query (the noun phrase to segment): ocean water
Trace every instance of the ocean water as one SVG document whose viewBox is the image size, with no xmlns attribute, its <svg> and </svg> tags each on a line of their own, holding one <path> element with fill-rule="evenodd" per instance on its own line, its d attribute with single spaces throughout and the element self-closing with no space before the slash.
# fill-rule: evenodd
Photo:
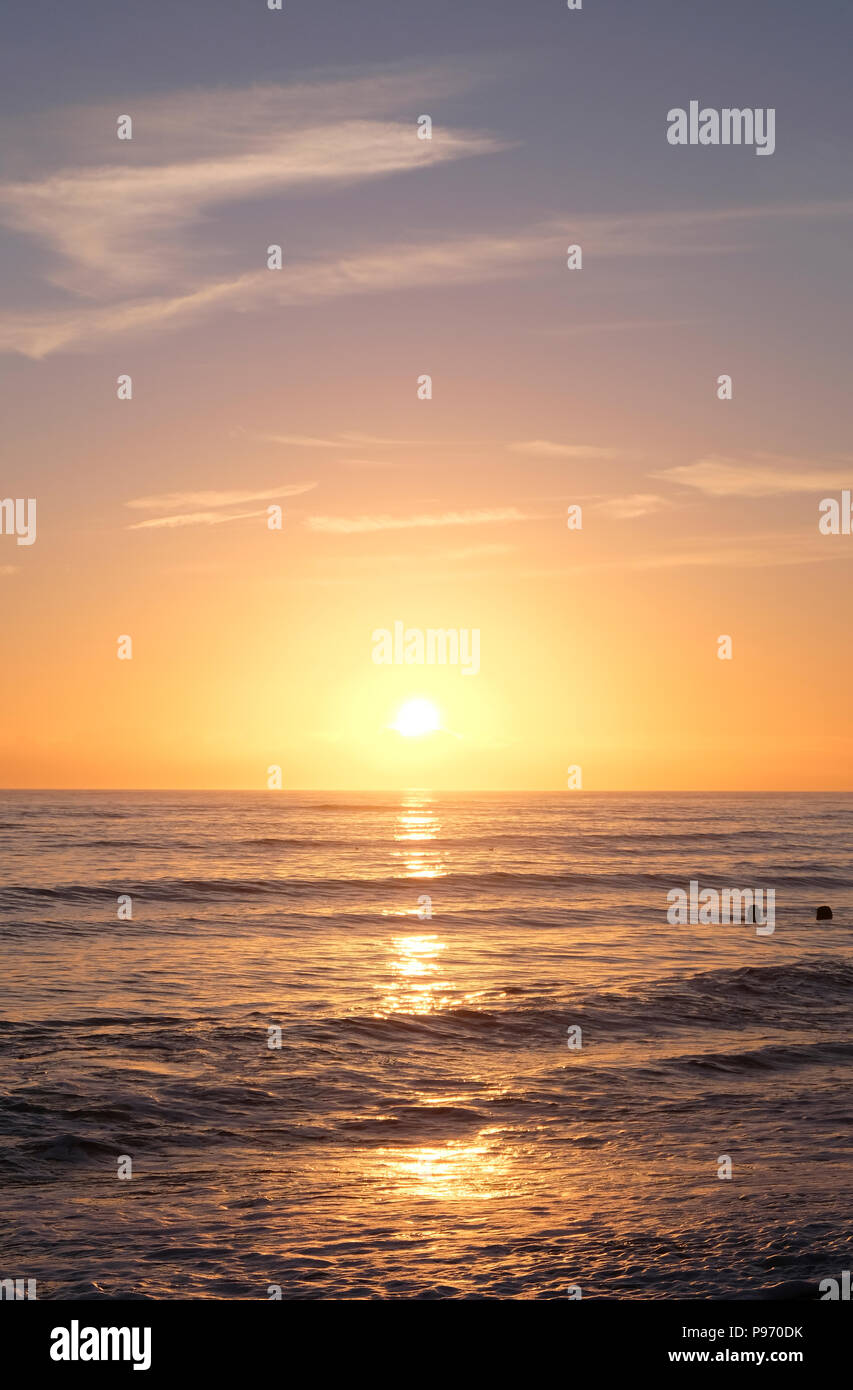
<svg viewBox="0 0 853 1390">
<path fill-rule="evenodd" d="M 817 1282 L 851 1267 L 851 1060 L 853 1056 L 853 891 L 849 795 L 547 795 L 0 792 L 0 1218 L 4 1232 L 2 1277 L 37 1278 L 39 1298 L 267 1298 L 273 1285 L 287 1298 L 562 1298 L 576 1284 L 587 1298 L 751 1298 L 816 1295 Z M 666 893 L 693 878 L 703 887 L 774 888 L 777 920 L 771 936 L 750 925 L 670 926 Z M 132 896 L 132 921 L 117 920 L 120 894 Z M 569 1050 L 568 1028 L 581 1026 L 582 1048 Z M 813 920 L 822 902 L 834 909 L 832 923 Z M 731 1180 L 717 1177 L 722 1155 L 732 1158 Z M 117 1177 L 121 1155 L 132 1159 L 132 1178 Z"/>
</svg>

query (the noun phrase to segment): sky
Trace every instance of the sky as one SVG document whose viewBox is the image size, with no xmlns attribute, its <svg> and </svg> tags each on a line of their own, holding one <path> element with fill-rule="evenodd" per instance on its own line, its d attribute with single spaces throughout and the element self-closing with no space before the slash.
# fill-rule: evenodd
<svg viewBox="0 0 853 1390">
<path fill-rule="evenodd" d="M 851 487 L 851 11 L 831 0 L 707 4 L 588 0 L 575 12 L 557 0 L 294 4 L 270 12 L 264 0 L 33 7 L 6 5 L 0 89 L 0 405 L 5 423 L 0 498 L 37 500 L 36 542 L 0 534 L 0 786 L 264 788 L 278 766 L 283 788 L 566 789 L 568 767 L 581 767 L 584 789 L 853 789 L 849 583 L 853 536 L 821 534 L 819 503 Z M 699 105 L 775 110 L 775 151 L 668 143 L 668 111 Z M 376 632 L 403 628 L 479 633 L 479 666 L 375 663 Z M 442 727 L 418 739 L 393 727 L 407 700 L 431 701 Z M 130 115 L 133 139 L 117 139 L 118 118 Z M 568 246 L 582 247 L 582 268 L 568 269 Z M 132 399 L 117 398 L 121 375 L 131 376 Z M 273 245 L 282 246 L 282 269 L 266 265 Z M 720 376 L 731 376 L 731 399 L 718 399 Z"/>
</svg>

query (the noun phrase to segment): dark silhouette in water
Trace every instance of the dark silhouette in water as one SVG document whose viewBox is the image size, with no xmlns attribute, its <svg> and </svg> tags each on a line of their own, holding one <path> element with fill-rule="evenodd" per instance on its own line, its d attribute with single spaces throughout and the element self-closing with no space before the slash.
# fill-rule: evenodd
<svg viewBox="0 0 853 1390">
<path fill-rule="evenodd" d="M 817 908 L 816 919 L 817 921 L 828 920 L 832 920 L 833 916 L 831 908 L 828 906 L 824 905 Z"/>
</svg>

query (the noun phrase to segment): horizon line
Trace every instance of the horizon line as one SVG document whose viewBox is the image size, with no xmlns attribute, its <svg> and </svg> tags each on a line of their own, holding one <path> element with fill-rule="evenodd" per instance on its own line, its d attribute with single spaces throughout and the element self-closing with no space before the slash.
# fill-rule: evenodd
<svg viewBox="0 0 853 1390">
<path fill-rule="evenodd" d="M 853 788 L 696 788 L 558 788 L 550 787 L 508 788 L 400 787 L 378 788 L 293 787 L 276 789 L 252 787 L 90 787 L 78 786 L 56 787 L 18 787 L 0 787 L 0 792 L 99 793 L 192 793 L 231 793 L 279 796 L 286 793 L 295 794 L 376 795 L 421 793 L 469 795 L 528 795 L 535 794 L 572 795 L 853 795 Z"/>
</svg>

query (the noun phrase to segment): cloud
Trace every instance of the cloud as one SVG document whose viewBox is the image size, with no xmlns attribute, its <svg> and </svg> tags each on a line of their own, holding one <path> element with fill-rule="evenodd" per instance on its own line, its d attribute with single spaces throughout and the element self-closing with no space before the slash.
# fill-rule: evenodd
<svg viewBox="0 0 853 1390">
<path fill-rule="evenodd" d="M 503 555 L 517 552 L 517 547 L 506 544 L 491 544 L 475 545 L 457 549 L 443 551 L 436 558 L 442 562 L 451 561 L 459 561 L 490 556 Z"/>
<path fill-rule="evenodd" d="M 398 66 L 378 72 L 240 89 L 198 89 L 148 98 L 126 98 L 124 109 L 134 121 L 133 142 L 116 141 L 117 107 L 72 108 L 24 123 L 4 122 L 6 173 L 0 185 L 0 224 L 54 252 L 43 273 L 46 281 L 90 301 L 75 312 L 65 302 L 45 311 L 17 315 L 4 346 L 36 358 L 83 338 L 167 323 L 214 304 L 236 303 L 240 308 L 261 284 L 250 275 L 215 280 L 204 264 L 221 264 L 223 241 L 194 233 L 191 243 L 182 234 L 211 210 L 252 200 L 328 190 L 392 175 L 414 172 L 510 148 L 509 143 L 488 133 L 440 128 L 440 139 L 419 140 L 411 96 L 420 89 L 436 99 L 470 87 L 478 69 L 452 64 Z M 269 277 L 264 258 L 267 241 L 286 241 L 275 233 L 281 217 L 274 211 L 255 263 Z M 135 299 L 145 289 L 155 295 L 148 303 Z"/>
<path fill-rule="evenodd" d="M 427 548 L 416 551 L 392 552 L 370 550 L 356 553 L 340 551 L 326 554 L 318 562 L 322 570 L 322 575 L 308 575 L 309 581 L 338 583 L 337 579 L 329 577 L 329 569 L 335 567 L 344 571 L 351 581 L 353 571 L 382 573 L 401 569 L 412 563 L 414 557 L 421 572 L 426 573 L 432 569 L 434 579 L 444 575 L 447 565 L 517 553 L 519 547 L 501 543 L 462 546 L 455 548 Z"/>
<path fill-rule="evenodd" d="M 63 263 L 50 270 L 52 281 L 101 298 L 106 287 L 140 285 L 159 280 L 179 263 L 178 232 L 213 207 L 273 195 L 333 188 L 510 148 L 507 142 L 489 134 L 441 128 L 439 139 L 419 140 L 411 95 L 421 88 L 435 100 L 470 87 L 484 71 L 482 66 L 446 62 L 439 65 L 401 65 L 340 75 L 309 74 L 303 81 L 236 88 L 202 88 L 125 98 L 125 106 L 100 105 L 47 112 L 26 121 L 4 120 L 0 149 L 6 173 L 0 185 L 0 223 L 51 247 Z M 116 122 L 119 110 L 133 117 L 133 142 L 117 141 Z M 194 237 L 191 258 L 196 264 L 203 244 Z"/>
<path fill-rule="evenodd" d="M 664 498 L 653 494 L 633 494 L 626 497 L 606 499 L 595 504 L 595 509 L 615 520 L 631 520 L 655 513 L 672 506 L 671 502 Z"/>
<path fill-rule="evenodd" d="M 236 86 L 198 86 L 126 98 L 124 107 L 113 101 L 26 112 L 4 118 L 0 127 L 0 158 L 6 179 L 29 178 L 33 167 L 59 168 L 77 164 L 99 165 L 116 160 L 116 118 L 121 111 L 133 116 L 135 141 L 142 142 L 146 160 L 179 161 L 213 157 L 271 146 L 279 133 L 350 120 L 354 113 L 400 118 L 411 113 L 413 92 L 421 91 L 438 100 L 470 90 L 475 83 L 500 77 L 494 57 L 479 62 L 466 55 L 465 59 L 416 64 L 401 62 L 339 72 L 307 72 L 297 81 Z"/>
<path fill-rule="evenodd" d="M 259 500 L 304 494 L 317 486 L 316 482 L 282 484 L 255 491 L 218 491 L 182 492 L 131 499 L 124 504 L 128 507 L 138 509 L 157 509 L 192 506 L 207 508 L 225 507 Z"/>
<path fill-rule="evenodd" d="M 509 451 L 542 458 L 603 459 L 626 458 L 626 452 L 598 446 L 558 443 L 546 440 L 533 440 L 531 441 L 513 443 L 507 446 Z"/>
<path fill-rule="evenodd" d="M 253 441 L 290 447 L 342 452 L 358 446 L 368 446 L 373 449 L 423 448 L 423 441 L 417 440 L 380 437 L 353 432 L 343 432 L 327 437 L 237 431 Z M 378 458 L 356 457 L 340 457 L 336 461 L 344 466 L 358 470 L 385 469 L 397 466 L 398 458 L 385 456 Z"/>
<path fill-rule="evenodd" d="M 636 570 L 651 570 L 667 568 L 706 567 L 723 567 L 727 569 L 750 568 L 769 568 L 821 562 L 838 558 L 818 533 L 816 523 L 813 536 L 800 533 L 768 533 L 726 537 L 715 543 L 701 541 L 666 552 L 659 551 L 625 561 L 625 568 Z"/>
<path fill-rule="evenodd" d="M 232 242 L 240 268 L 222 272 L 224 241 L 207 230 L 203 219 L 218 208 L 305 192 L 319 192 L 509 149 L 508 142 L 489 133 L 442 128 L 433 141 L 417 140 L 412 97 L 418 90 L 434 98 L 462 91 L 486 71 L 460 62 L 334 77 L 315 76 L 299 83 L 234 89 L 202 89 L 124 101 L 134 121 L 134 142 L 120 148 L 115 137 L 116 107 L 75 108 L 6 124 L 5 175 L 0 186 L 0 222 L 56 253 L 47 259 L 46 280 L 64 291 L 61 298 L 48 306 L 12 311 L 0 330 L 0 349 L 40 360 L 56 351 L 91 347 L 107 339 L 181 327 L 217 315 L 313 304 L 348 296 L 473 284 L 531 271 L 547 274 L 563 254 L 567 236 L 594 243 L 597 258 L 690 255 L 740 249 L 752 224 L 775 219 L 851 217 L 850 201 L 679 212 L 670 210 L 578 217 L 573 211 L 500 234 L 491 229 L 439 240 L 355 247 L 342 257 L 316 250 L 302 257 L 277 230 L 281 218 L 273 201 L 272 227 L 257 244 L 257 218 Z M 612 458 L 613 452 L 534 440 L 514 447 L 541 457 Z M 283 271 L 267 271 L 263 256 L 267 241 L 281 241 L 286 257 Z"/>
<path fill-rule="evenodd" d="M 746 462 L 719 456 L 711 456 L 688 465 L 680 465 L 651 475 L 661 480 L 675 482 L 698 490 L 708 496 L 754 498 L 815 492 L 827 489 L 851 486 L 851 471 L 849 466 L 825 465 L 817 469 L 795 460 L 761 454 Z"/>
<path fill-rule="evenodd" d="M 381 447 L 420 447 L 422 441 L 399 439 L 392 439 L 351 432 L 344 432 L 327 438 L 301 435 L 258 434 L 254 432 L 248 436 L 257 441 L 299 447 L 326 449 L 345 449 L 357 445 Z"/>
<path fill-rule="evenodd" d="M 0 576 L 8 576 L 19 572 L 20 567 L 13 565 L 0 565 Z"/>
<path fill-rule="evenodd" d="M 102 293 L 105 286 L 136 286 L 159 281 L 176 262 L 174 240 L 176 232 L 197 219 L 204 208 L 315 185 L 353 183 L 401 171 L 422 168 L 466 156 L 491 153 L 503 147 L 490 137 L 444 132 L 441 140 L 418 141 L 413 124 L 352 120 L 281 134 L 271 146 L 204 160 L 135 167 L 124 165 L 62 170 L 39 181 L 0 184 L 0 218 L 4 225 L 53 247 L 73 269 L 54 273 L 53 280 L 84 293 Z"/>
<path fill-rule="evenodd" d="M 210 526 L 267 515 L 267 508 L 254 511 L 239 513 L 206 512 L 186 513 L 151 519 L 130 524 L 126 529 L 130 530 L 145 529 L 171 529 L 181 527 L 206 525 Z"/>
<path fill-rule="evenodd" d="M 477 237 L 409 246 L 390 246 L 325 262 L 313 260 L 288 265 L 283 272 L 256 271 L 228 280 L 214 281 L 186 293 L 140 300 L 125 300 L 112 305 L 5 314 L 0 329 L 0 350 L 40 359 L 61 348 L 77 345 L 89 347 L 106 338 L 185 324 L 224 309 L 234 311 L 319 303 L 345 296 L 413 289 L 428 290 L 437 286 L 488 280 L 513 272 L 520 264 L 542 258 L 542 242 L 540 238 Z"/>
<path fill-rule="evenodd" d="M 386 458 L 382 459 L 369 459 L 347 458 L 339 460 L 344 466 L 356 469 L 387 469 L 395 466 L 397 460 Z"/>
<path fill-rule="evenodd" d="M 356 444 L 368 446 L 387 447 L 420 447 L 423 441 L 376 436 L 350 432 L 341 434 L 340 438 L 350 444 Z"/>
<path fill-rule="evenodd" d="M 561 336 L 583 334 L 595 331 L 644 331 L 650 328 L 679 327 L 705 322 L 705 318 L 691 317 L 689 318 L 640 318 L 616 320 L 580 321 L 556 327 L 548 326 L 541 329 L 542 333 L 549 336 Z"/>
<path fill-rule="evenodd" d="M 124 504 L 130 508 L 142 510 L 198 506 L 206 510 L 183 512 L 129 524 L 126 529 L 170 529 L 189 526 L 209 526 L 267 515 L 268 508 L 247 512 L 225 512 L 213 509 L 231 507 L 242 503 L 304 494 L 317 486 L 315 482 L 282 484 L 260 490 L 246 491 L 241 490 L 182 492 L 131 499 Z"/>
<path fill-rule="evenodd" d="M 258 442 L 270 443 L 296 447 L 327 449 L 340 449 L 343 445 L 337 440 L 298 435 L 250 434 L 251 438 Z"/>
<path fill-rule="evenodd" d="M 825 537 L 820 536 L 815 523 L 813 532 L 737 534 L 710 541 L 704 538 L 679 542 L 669 550 L 659 544 L 651 551 L 588 562 L 569 563 L 563 568 L 553 567 L 517 571 L 519 578 L 565 578 L 568 574 L 615 572 L 651 572 L 659 570 L 687 568 L 722 568 L 727 570 L 776 568 L 828 562 L 846 563 L 846 551 L 828 544 Z"/>
<path fill-rule="evenodd" d="M 388 515 L 347 517 L 311 516 L 305 523 L 311 531 L 335 534 L 353 534 L 412 529 L 510 523 L 537 520 L 513 507 L 496 509 L 459 512 L 448 512 L 435 515 L 417 515 L 405 517 L 393 517 Z"/>
</svg>

